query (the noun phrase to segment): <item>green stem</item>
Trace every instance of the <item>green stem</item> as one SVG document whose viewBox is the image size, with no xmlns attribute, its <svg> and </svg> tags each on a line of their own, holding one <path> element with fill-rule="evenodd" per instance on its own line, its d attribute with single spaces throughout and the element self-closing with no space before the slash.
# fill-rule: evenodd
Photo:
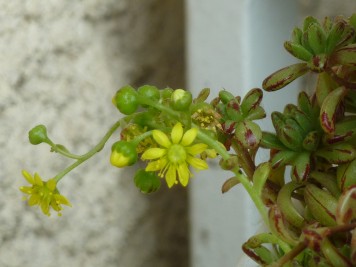
<svg viewBox="0 0 356 267">
<path fill-rule="evenodd" d="M 211 137 L 200 130 L 198 130 L 198 132 L 197 137 L 211 148 L 213 148 L 217 153 L 221 155 L 222 158 L 226 160 L 230 158 L 230 156 L 223 145 L 219 142 Z M 200 128 L 198 127 L 197 127 L 198 129 Z"/>
<path fill-rule="evenodd" d="M 254 203 L 262 218 L 266 226 L 270 225 L 269 224 L 268 216 L 267 211 L 263 202 L 260 196 L 256 190 L 254 188 L 247 176 L 242 173 L 239 171 L 239 167 L 235 167 L 232 171 L 233 171 L 236 177 L 244 187 L 247 192 Z"/>
<path fill-rule="evenodd" d="M 59 173 L 54 177 L 57 183 L 68 173 L 81 164 L 90 158 L 98 152 L 102 150 L 105 144 L 111 136 L 120 125 L 121 121 L 117 121 L 109 130 L 96 146 L 94 147 L 89 151 L 78 158 L 76 162 L 75 162 Z"/>
<path fill-rule="evenodd" d="M 145 97 L 139 97 L 139 102 L 142 104 L 150 106 L 155 108 L 175 118 L 175 119 L 179 119 L 180 115 L 179 113 L 166 106 L 163 105 L 158 102 L 153 101 Z"/>
</svg>

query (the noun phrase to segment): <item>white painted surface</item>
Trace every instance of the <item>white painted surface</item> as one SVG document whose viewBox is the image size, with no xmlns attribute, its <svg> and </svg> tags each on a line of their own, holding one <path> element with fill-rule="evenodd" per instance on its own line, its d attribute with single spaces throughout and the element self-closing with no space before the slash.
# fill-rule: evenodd
<svg viewBox="0 0 356 267">
<path fill-rule="evenodd" d="M 250 89 L 254 87 L 260 87 L 263 79 L 272 72 L 285 65 L 293 63 L 293 59 L 283 50 L 283 41 L 289 38 L 291 32 L 297 22 L 297 1 L 270 0 L 246 0 L 242 1 L 228 0 L 187 0 L 187 45 L 188 87 L 195 93 L 205 87 L 210 87 L 212 96 L 216 95 L 220 89 L 225 88 L 235 94 L 243 95 Z M 241 187 L 236 187 L 223 196 L 220 190 L 223 182 L 230 177 L 229 173 L 220 171 L 213 167 L 210 171 L 202 172 L 195 177 L 190 188 L 191 239 L 192 243 L 192 267 L 241 266 L 250 266 L 247 260 L 237 262 L 241 254 L 241 245 L 261 226 L 260 219 L 245 192 Z M 265 98 L 264 105 L 267 110 L 281 110 L 286 102 L 293 98 L 297 93 L 296 88 L 287 88 L 281 93 L 270 93 Z M 270 127 L 268 123 L 262 123 L 263 127 Z"/>
</svg>

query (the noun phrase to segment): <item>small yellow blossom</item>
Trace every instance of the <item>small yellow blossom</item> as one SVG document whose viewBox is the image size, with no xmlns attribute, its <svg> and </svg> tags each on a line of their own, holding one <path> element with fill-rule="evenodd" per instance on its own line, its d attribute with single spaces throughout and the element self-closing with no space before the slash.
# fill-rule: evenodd
<svg viewBox="0 0 356 267">
<path fill-rule="evenodd" d="M 43 181 L 37 173 L 33 176 L 23 169 L 22 173 L 24 177 L 32 186 L 21 186 L 20 190 L 29 196 L 24 199 L 27 199 L 30 206 L 39 205 L 43 213 L 48 216 L 50 215 L 50 208 L 58 212 L 58 216 L 62 216 L 60 212 L 62 209 L 61 205 L 71 206 L 71 204 L 66 197 L 60 194 L 56 186 L 57 184 L 54 178 L 47 181 Z"/>
<path fill-rule="evenodd" d="M 194 156 L 202 153 L 207 149 L 207 145 L 202 143 L 192 144 L 197 136 L 198 130 L 197 128 L 190 129 L 183 134 L 183 128 L 181 123 L 177 123 L 172 130 L 170 138 L 160 130 L 153 130 L 152 135 L 154 139 L 161 147 L 151 148 L 147 149 L 142 155 L 142 160 L 153 160 L 146 166 L 146 171 L 159 171 L 159 176 L 163 178 L 164 176 L 169 187 L 171 187 L 177 183 L 177 178 L 183 186 L 187 185 L 192 174 L 189 170 L 189 165 L 198 170 L 203 170 L 208 168 L 207 163 L 203 160 Z"/>
</svg>

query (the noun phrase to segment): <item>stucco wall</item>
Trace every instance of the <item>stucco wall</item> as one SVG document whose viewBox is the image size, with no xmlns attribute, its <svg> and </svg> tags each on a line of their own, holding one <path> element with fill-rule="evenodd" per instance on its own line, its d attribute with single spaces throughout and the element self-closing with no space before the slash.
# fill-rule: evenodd
<svg viewBox="0 0 356 267">
<path fill-rule="evenodd" d="M 49 219 L 38 210 L 29 207 L 21 200 L 22 195 L 18 188 L 26 182 L 21 176 L 21 169 L 39 173 L 45 179 L 50 178 L 72 162 L 50 152 L 47 145 L 31 146 L 27 139 L 27 130 L 40 123 L 47 125 L 49 134 L 56 143 L 62 143 L 77 153 L 84 153 L 99 140 L 108 128 L 118 117 L 118 113 L 111 103 L 111 98 L 120 85 L 131 84 L 136 86 L 148 83 L 164 86 L 182 87 L 184 83 L 183 72 L 183 12 L 182 1 L 170 0 L 85 0 L 81 1 L 61 0 L 42 1 L 38 0 L 0 0 L 0 153 L 0 265 L 5 267 L 32 266 L 50 267 L 65 266 L 120 266 L 124 267 L 155 266 L 187 266 L 188 251 L 187 242 L 186 191 L 182 190 L 164 191 L 152 196 L 142 195 L 134 186 L 132 180 L 132 170 L 121 171 L 110 166 L 108 159 L 110 143 L 99 155 L 65 177 L 59 185 L 62 194 L 66 195 L 73 204 L 73 208 L 65 208 L 62 218 L 53 214 Z"/>
</svg>

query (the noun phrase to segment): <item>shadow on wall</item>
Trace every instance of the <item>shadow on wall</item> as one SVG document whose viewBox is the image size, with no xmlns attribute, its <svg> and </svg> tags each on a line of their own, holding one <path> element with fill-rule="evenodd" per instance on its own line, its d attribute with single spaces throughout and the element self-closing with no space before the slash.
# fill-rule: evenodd
<svg viewBox="0 0 356 267">
<path fill-rule="evenodd" d="M 95 23 L 98 18 L 89 16 L 85 19 L 100 27 L 97 32 L 104 30 L 105 34 L 107 62 L 111 71 L 113 83 L 120 87 L 124 85 L 122 79 L 114 75 L 121 70 L 122 63 L 109 60 L 120 58 L 125 62 L 130 62 L 130 66 L 126 66 L 128 79 L 126 83 L 136 87 L 147 84 L 155 85 L 160 88 L 170 87 L 175 88 L 185 88 L 184 35 L 184 0 L 160 0 L 138 1 L 128 1 L 129 8 L 108 17 L 100 17 L 107 20 L 106 23 Z M 189 253 L 187 189 L 178 187 L 168 190 L 163 181 L 160 191 L 155 194 L 144 196 L 149 203 L 149 207 L 141 217 L 145 224 L 152 224 L 155 232 L 155 251 L 146 262 L 145 267 L 180 267 L 189 265 Z M 128 250 L 132 250 L 136 242 L 145 242 L 145 236 L 140 235 L 144 232 L 139 230 L 133 232 L 125 250 L 119 252 L 124 258 L 136 255 Z"/>
</svg>

